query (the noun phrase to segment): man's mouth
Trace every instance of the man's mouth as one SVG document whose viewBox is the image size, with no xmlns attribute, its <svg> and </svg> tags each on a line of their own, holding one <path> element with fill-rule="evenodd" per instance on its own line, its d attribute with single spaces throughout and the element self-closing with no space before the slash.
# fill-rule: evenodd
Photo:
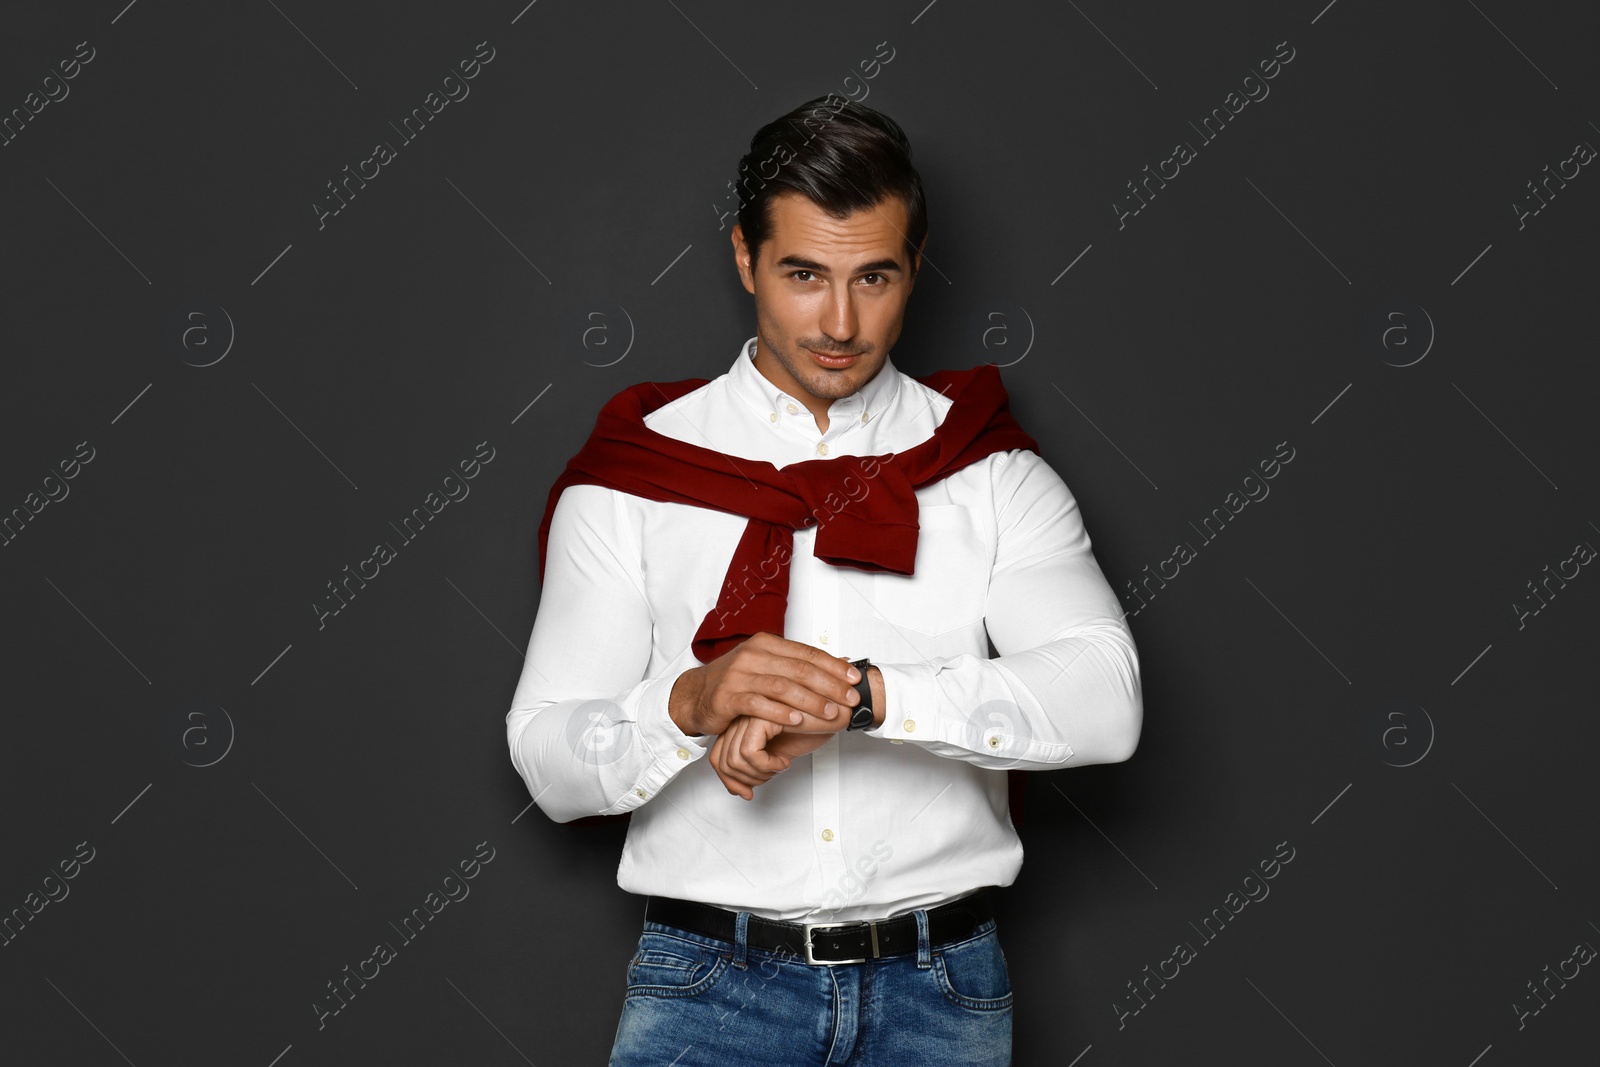
<svg viewBox="0 0 1600 1067">
<path fill-rule="evenodd" d="M 807 348 L 806 351 L 813 356 L 814 360 L 821 366 L 831 369 L 842 369 L 851 366 L 856 359 L 857 355 L 829 356 Z"/>
</svg>

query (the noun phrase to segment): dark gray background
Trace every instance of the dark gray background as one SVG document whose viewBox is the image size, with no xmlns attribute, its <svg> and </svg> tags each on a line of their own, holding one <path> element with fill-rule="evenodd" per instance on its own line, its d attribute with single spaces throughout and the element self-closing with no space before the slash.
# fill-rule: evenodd
<svg viewBox="0 0 1600 1067">
<path fill-rule="evenodd" d="M 905 125 L 931 201 L 929 261 L 894 357 L 909 374 L 999 362 L 1018 417 L 1078 497 L 1103 571 L 1119 591 L 1188 540 L 1199 553 L 1133 620 L 1145 692 L 1144 739 L 1129 763 L 1029 776 L 1023 873 L 1002 900 L 1020 1064 L 1592 1064 L 1600 980 L 1585 969 L 1520 1028 L 1514 1004 L 1581 942 L 1599 945 L 1592 661 L 1600 587 L 1588 566 L 1520 629 L 1514 603 L 1583 541 L 1596 544 L 1593 304 L 1600 181 L 1588 166 L 1519 229 L 1526 183 L 1599 138 L 1592 6 L 1493 2 L 1281 4 L 663 3 L 110 3 L 9 5 L 0 23 L 0 113 L 10 114 L 85 39 L 97 55 L 0 153 L 5 214 L 0 513 L 9 514 L 84 440 L 96 456 L 0 553 L 6 628 L 3 915 L 86 841 L 96 856 L 0 953 L 8 1063 L 600 1064 L 611 1043 L 643 904 L 614 885 L 622 827 L 551 824 L 510 766 L 503 726 L 537 604 L 536 531 L 550 485 L 608 397 L 633 382 L 720 375 L 754 322 L 730 259 L 727 180 L 757 126 L 827 91 L 864 98 Z M 319 630 L 311 603 L 485 439 L 496 458 L 348 607 Z M 494 861 L 321 1031 L 312 1004 L 484 840 Z M 323 229 L 310 206 L 483 40 L 495 59 Z M 1296 457 L 1211 545 L 1191 529 L 1283 441 Z M 1190 130 L 1284 40 L 1296 56 L 1210 145 Z M 1212 944 L 1192 931 L 1282 841 L 1295 857 Z M 1112 204 L 1183 138 L 1198 157 L 1120 230 Z M 1127 984 L 1188 940 L 1198 955 L 1135 1016 Z M 895 56 L 870 82 L 847 81 L 885 40 Z M 613 332 L 582 339 L 597 310 Z"/>
</svg>

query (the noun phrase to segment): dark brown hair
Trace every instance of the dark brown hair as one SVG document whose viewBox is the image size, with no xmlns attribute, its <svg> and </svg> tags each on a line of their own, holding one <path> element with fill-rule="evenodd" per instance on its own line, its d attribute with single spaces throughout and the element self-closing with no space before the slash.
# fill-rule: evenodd
<svg viewBox="0 0 1600 1067">
<path fill-rule="evenodd" d="M 901 127 L 891 118 L 871 108 L 830 94 L 810 101 L 762 127 L 752 138 L 749 152 L 740 160 L 738 184 L 740 203 L 738 218 L 753 266 L 770 232 L 769 200 L 783 192 L 798 192 L 836 219 L 876 206 L 890 196 L 899 196 L 907 205 L 909 225 L 904 235 L 909 269 L 915 270 L 920 245 L 927 232 L 926 206 L 920 177 L 911 162 L 911 147 Z"/>
</svg>

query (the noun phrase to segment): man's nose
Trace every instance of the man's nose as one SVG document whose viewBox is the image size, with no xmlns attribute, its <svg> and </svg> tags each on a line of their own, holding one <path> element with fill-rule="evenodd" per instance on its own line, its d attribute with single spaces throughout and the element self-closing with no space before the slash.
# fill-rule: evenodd
<svg viewBox="0 0 1600 1067">
<path fill-rule="evenodd" d="M 822 333 L 836 345 L 842 346 L 855 336 L 858 326 L 857 315 L 851 294 L 847 291 L 832 297 L 826 307 L 820 324 Z"/>
</svg>

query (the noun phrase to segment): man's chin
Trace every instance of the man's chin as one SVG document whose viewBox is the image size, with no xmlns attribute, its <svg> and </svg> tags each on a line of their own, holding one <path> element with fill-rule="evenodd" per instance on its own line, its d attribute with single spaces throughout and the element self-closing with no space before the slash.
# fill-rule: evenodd
<svg viewBox="0 0 1600 1067">
<path fill-rule="evenodd" d="M 846 378 L 841 375 L 834 375 L 818 380 L 806 380 L 802 379 L 802 383 L 813 396 L 819 399 L 835 400 L 851 396 L 856 390 L 853 378 Z"/>
</svg>

